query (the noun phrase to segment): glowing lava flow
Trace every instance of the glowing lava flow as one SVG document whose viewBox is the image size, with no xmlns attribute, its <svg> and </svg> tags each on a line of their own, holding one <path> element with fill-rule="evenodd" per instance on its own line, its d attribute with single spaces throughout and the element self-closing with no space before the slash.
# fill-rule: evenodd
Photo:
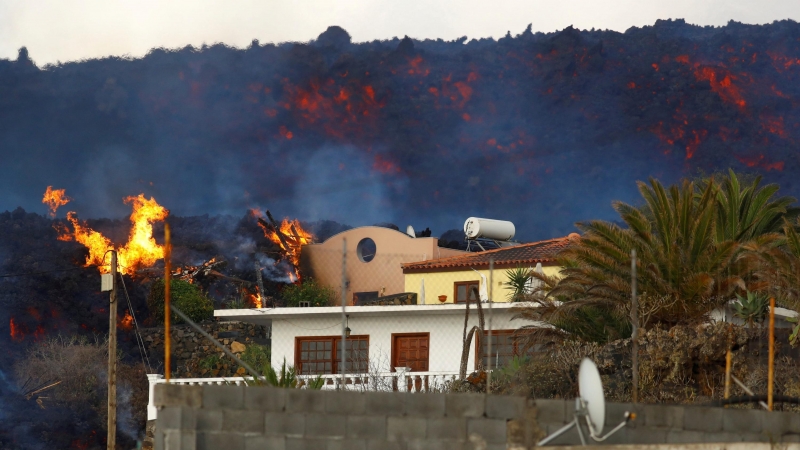
<svg viewBox="0 0 800 450">
<path fill-rule="evenodd" d="M 153 223 L 165 220 L 169 212 L 152 198 L 148 200 L 141 194 L 135 197 L 131 196 L 124 199 L 125 203 L 131 203 L 133 208 L 130 218 L 132 225 L 128 241 L 123 247 L 117 249 L 120 271 L 131 275 L 139 268 L 153 265 L 157 260 L 163 258 L 164 254 L 163 246 L 157 245 L 153 236 Z M 75 212 L 68 212 L 67 219 L 72 225 L 74 232 L 70 235 L 68 230 L 60 230 L 59 240 L 70 240 L 74 239 L 85 246 L 89 251 L 85 266 L 96 265 L 101 273 L 109 273 L 108 260 L 105 256 L 106 252 L 114 247 L 109 239 L 79 221 Z"/>
<path fill-rule="evenodd" d="M 126 311 L 125 315 L 120 319 L 118 321 L 118 327 L 123 330 L 131 330 L 133 327 L 133 318 L 129 311 Z"/>
<path fill-rule="evenodd" d="M 15 322 L 13 316 L 10 320 L 10 335 L 12 339 L 13 340 L 17 342 L 22 341 L 24 337 L 24 335 L 20 328 Z"/>
<path fill-rule="evenodd" d="M 65 189 L 52 189 L 52 186 L 48 186 L 41 203 L 48 205 L 50 217 L 55 217 L 56 211 L 60 206 L 64 206 L 72 200 L 65 195 Z"/>
</svg>

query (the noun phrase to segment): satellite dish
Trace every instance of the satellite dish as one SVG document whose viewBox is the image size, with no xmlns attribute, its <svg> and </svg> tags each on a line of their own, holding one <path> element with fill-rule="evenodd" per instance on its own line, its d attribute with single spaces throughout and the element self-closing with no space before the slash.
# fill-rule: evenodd
<svg viewBox="0 0 800 450">
<path fill-rule="evenodd" d="M 590 437 L 597 442 L 603 441 L 624 427 L 630 421 L 635 419 L 635 414 L 625 411 L 623 421 L 617 425 L 605 435 L 601 435 L 605 425 L 605 402 L 601 378 L 596 363 L 585 357 L 580 364 L 579 373 L 579 397 L 575 401 L 575 412 L 573 421 L 553 432 L 545 438 L 538 442 L 537 446 L 544 446 L 572 428 L 576 428 L 582 445 L 587 445 L 580 423 L 584 418 L 589 431 Z"/>
<path fill-rule="evenodd" d="M 416 236 L 415 231 L 412 225 L 408 225 L 406 230 L 406 234 L 412 238 L 415 238 Z"/>
<path fill-rule="evenodd" d="M 598 369 L 594 362 L 585 357 L 580 364 L 579 373 L 579 394 L 581 398 L 586 404 L 586 408 L 590 421 L 590 426 L 593 428 L 594 434 L 599 436 L 603 430 L 605 422 L 605 403 L 602 383 Z"/>
</svg>

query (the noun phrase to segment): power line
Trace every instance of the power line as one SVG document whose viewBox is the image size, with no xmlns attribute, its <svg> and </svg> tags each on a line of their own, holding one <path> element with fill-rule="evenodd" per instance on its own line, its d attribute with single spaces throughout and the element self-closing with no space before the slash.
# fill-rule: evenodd
<svg viewBox="0 0 800 450">
<path fill-rule="evenodd" d="M 144 367 L 145 364 L 149 372 L 147 373 L 153 373 L 144 341 L 140 333 L 139 327 L 126 286 L 124 280 L 123 274 L 119 272 L 119 276 L 127 302 L 129 311 L 131 315 L 135 329 L 135 334 L 142 361 Z"/>
</svg>

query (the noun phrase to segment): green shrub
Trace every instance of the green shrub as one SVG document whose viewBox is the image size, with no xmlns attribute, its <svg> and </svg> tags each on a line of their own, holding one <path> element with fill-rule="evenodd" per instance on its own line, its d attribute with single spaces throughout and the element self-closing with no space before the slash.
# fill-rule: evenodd
<svg viewBox="0 0 800 450">
<path fill-rule="evenodd" d="M 746 297 L 736 294 L 738 301 L 732 304 L 735 316 L 743 320 L 751 328 L 754 324 L 763 322 L 768 312 L 769 306 L 769 295 L 746 291 Z"/>
<path fill-rule="evenodd" d="M 200 368 L 210 370 L 215 368 L 222 361 L 219 355 L 214 354 L 206 357 L 200 360 L 198 364 Z"/>
<path fill-rule="evenodd" d="M 290 285 L 283 289 L 281 294 L 287 307 L 296 307 L 300 306 L 301 302 L 309 302 L 310 306 L 328 306 L 336 304 L 336 291 L 329 287 L 320 284 L 311 278 L 308 278 L 300 284 Z"/>
<path fill-rule="evenodd" d="M 251 344 L 246 347 L 245 351 L 241 354 L 240 359 L 252 367 L 257 369 L 271 364 L 271 348 L 257 344 Z"/>
<path fill-rule="evenodd" d="M 263 373 L 266 383 L 274 387 L 285 388 L 301 388 L 306 387 L 307 389 L 320 390 L 323 386 L 325 381 L 321 376 L 311 379 L 306 382 L 297 378 L 294 366 L 287 366 L 285 357 L 279 375 L 272 366 L 268 364 L 263 367 Z"/>
<path fill-rule="evenodd" d="M 171 289 L 171 304 L 189 317 L 193 321 L 198 322 L 212 318 L 214 309 L 212 301 L 203 294 L 198 287 L 185 281 L 172 279 L 170 283 Z M 164 290 L 165 284 L 163 278 L 152 284 L 147 300 L 147 304 L 151 315 L 157 323 L 163 323 L 164 319 Z M 184 321 L 174 314 L 171 319 L 173 323 L 181 323 Z"/>
</svg>

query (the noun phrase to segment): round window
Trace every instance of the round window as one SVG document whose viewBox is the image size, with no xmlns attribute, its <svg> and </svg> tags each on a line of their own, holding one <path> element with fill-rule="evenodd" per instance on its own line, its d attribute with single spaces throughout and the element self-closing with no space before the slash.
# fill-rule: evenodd
<svg viewBox="0 0 800 450">
<path fill-rule="evenodd" d="M 376 253 L 376 245 L 374 241 L 370 238 L 364 238 L 358 243 L 357 248 L 357 256 L 361 262 L 367 263 L 373 260 Z"/>
</svg>

